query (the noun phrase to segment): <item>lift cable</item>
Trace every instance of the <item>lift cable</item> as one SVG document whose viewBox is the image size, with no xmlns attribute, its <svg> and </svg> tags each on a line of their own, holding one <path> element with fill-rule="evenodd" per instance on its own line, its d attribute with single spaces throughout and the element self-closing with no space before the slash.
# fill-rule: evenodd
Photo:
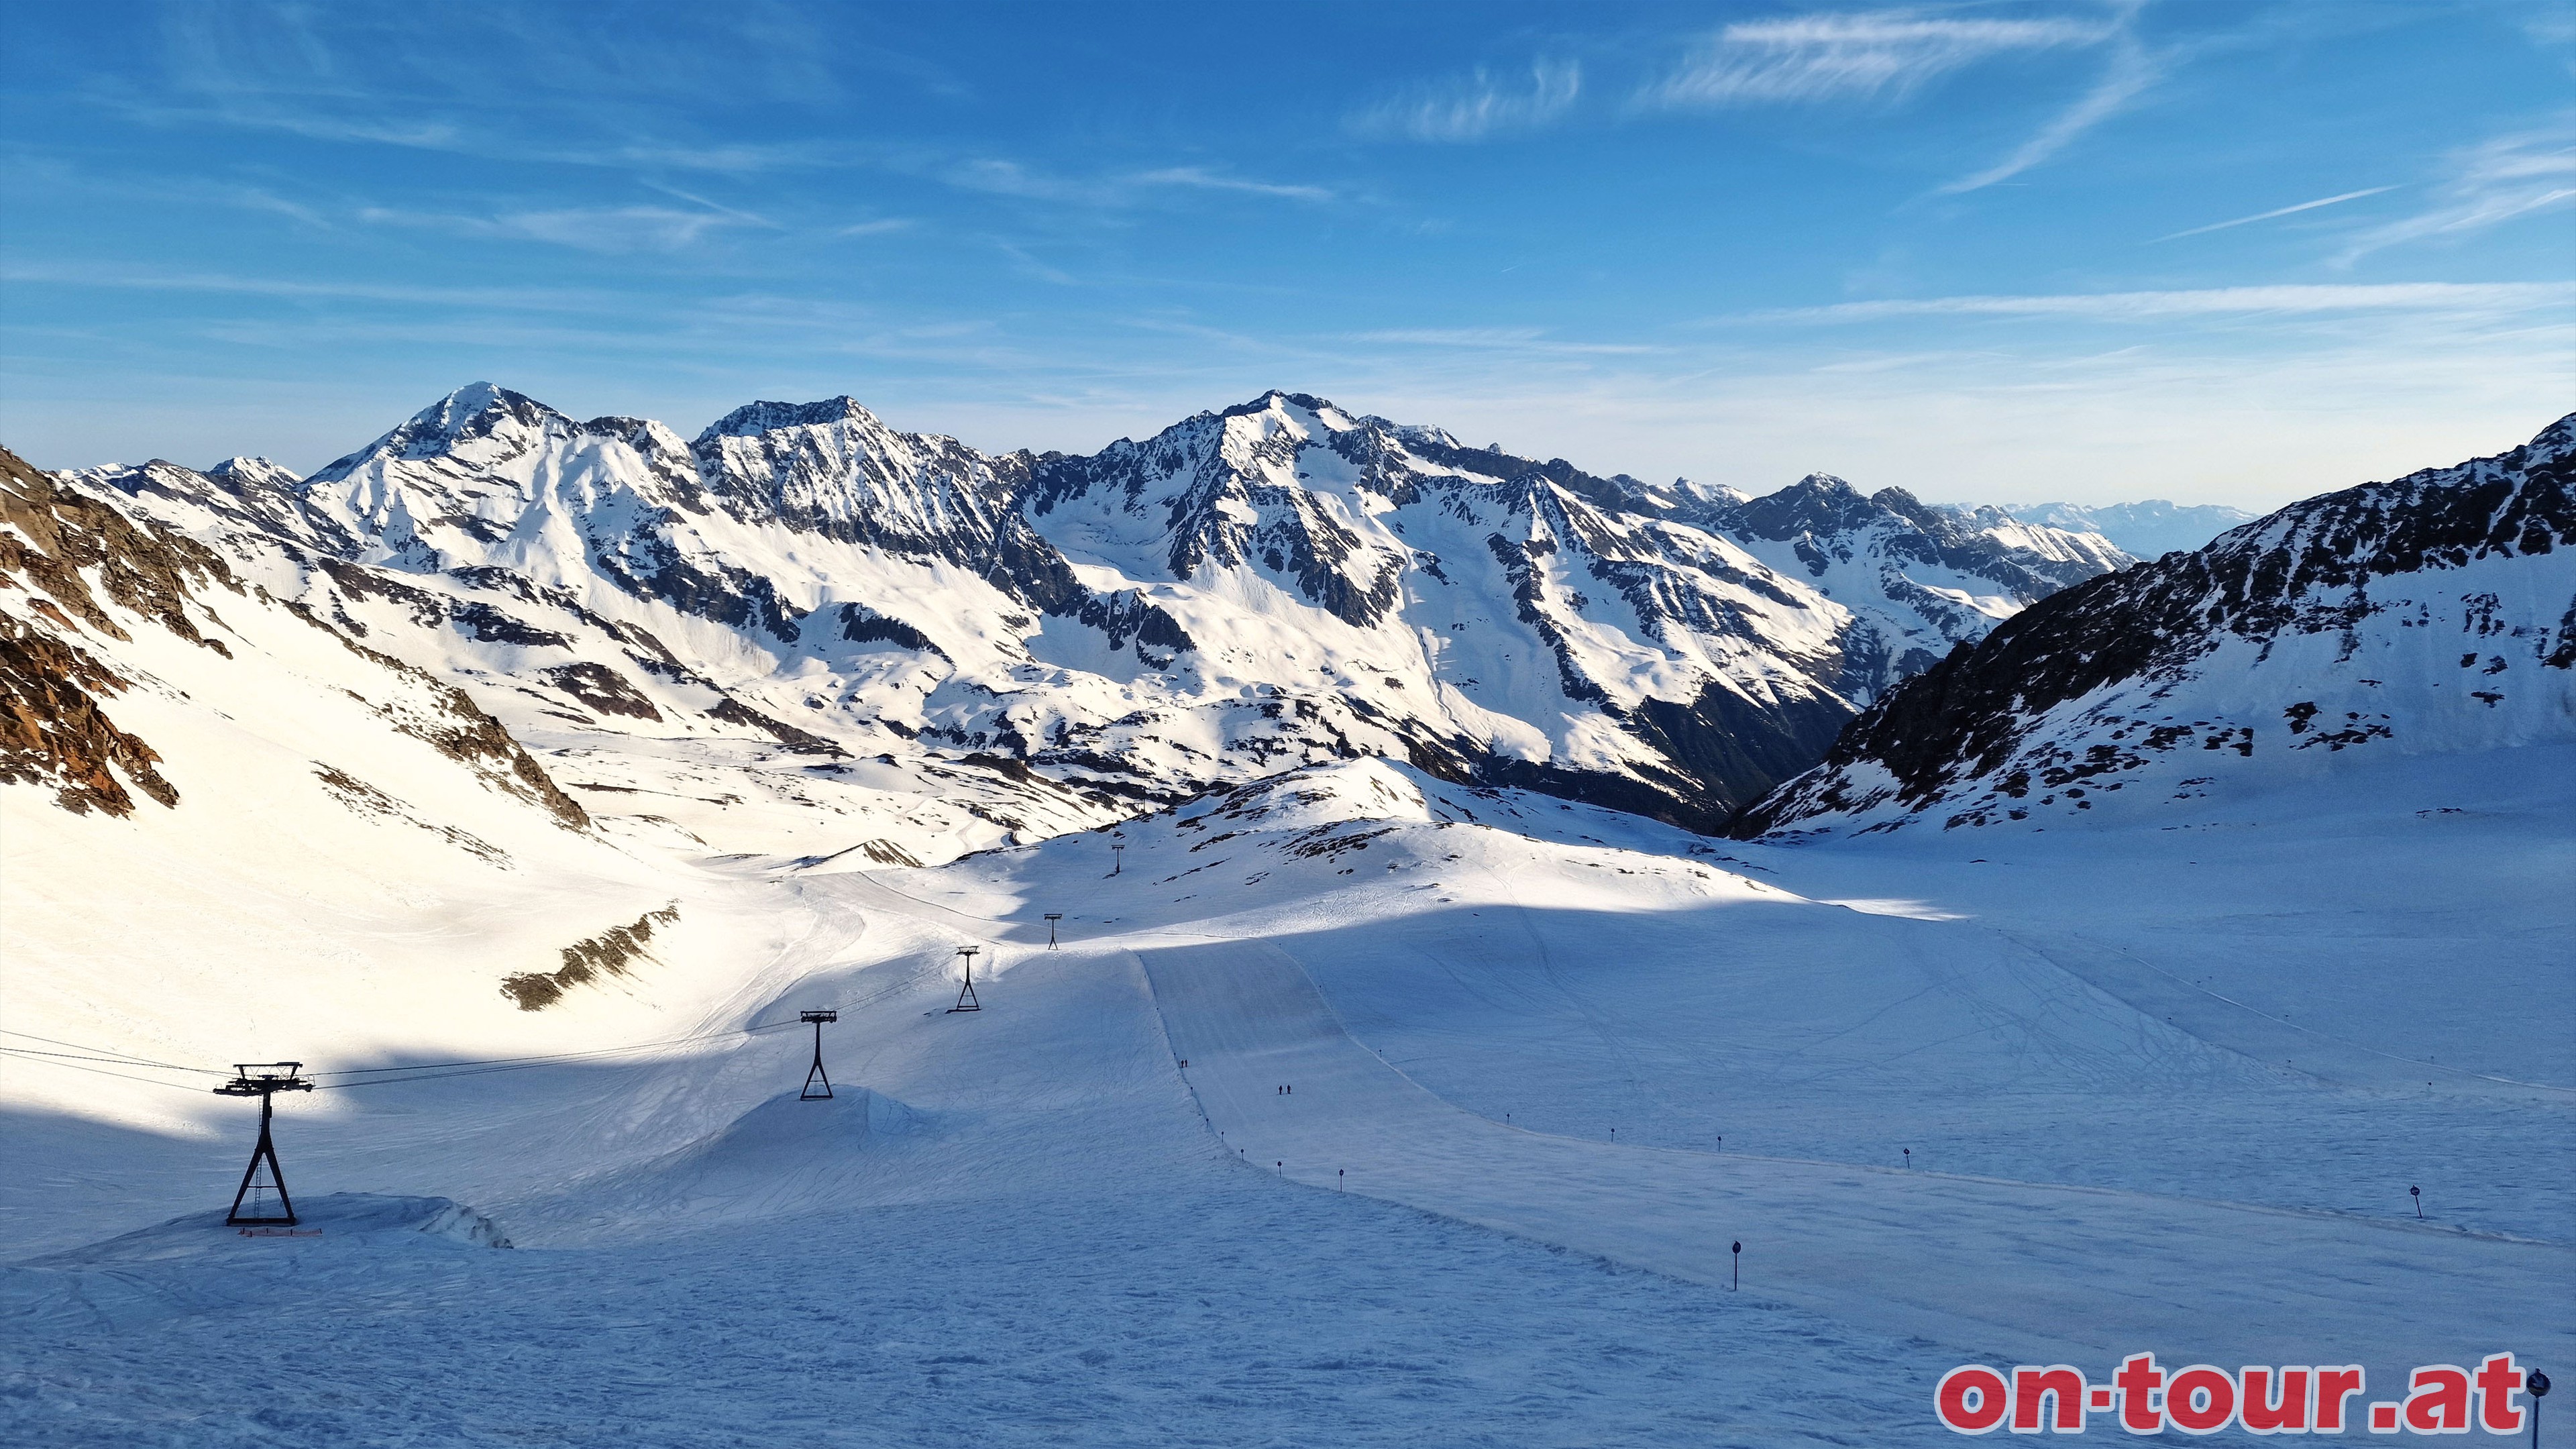
<svg viewBox="0 0 2576 1449">
<path fill-rule="evenodd" d="M 661 1048 L 744 1038 L 802 1025 L 802 1017 L 754 1023 L 746 1027 L 651 1042 L 517 1058 L 479 1059 L 309 1073 L 313 1077 L 369 1077 L 373 1080 L 331 1081 L 320 1083 L 322 1091 L 499 1071 L 516 1070 Z M 851 1011 L 911 988 L 942 968 L 930 968 L 851 1000 L 832 1003 L 830 1009 Z"/>
<path fill-rule="evenodd" d="M 157 1078 L 138 1076 L 126 1072 L 112 1071 L 102 1067 L 83 1065 L 78 1061 L 31 1056 L 16 1048 L 0 1047 L 0 1054 L 25 1058 L 39 1064 L 109 1076 L 197 1095 L 207 1089 L 197 1085 L 179 1083 Z"/>
<path fill-rule="evenodd" d="M 52 1045 L 73 1047 L 82 1052 L 98 1053 L 99 1060 L 119 1060 L 128 1064 L 163 1068 L 219 1076 L 229 1075 L 221 1070 L 159 1062 L 106 1048 L 5 1029 L 0 1029 L 0 1034 L 30 1040 L 47 1042 Z M 32 1049 L 8 1048 L 17 1051 L 32 1051 Z"/>
<path fill-rule="evenodd" d="M 48 1058 L 72 1061 L 107 1062 L 119 1065 L 183 1072 L 198 1075 L 224 1075 L 219 1072 L 159 1063 L 118 1055 L 91 1055 L 62 1052 L 52 1052 L 12 1046 L 0 1046 L 0 1052 L 34 1058 Z"/>
<path fill-rule="evenodd" d="M 363 1079 L 317 1082 L 319 1090 L 347 1089 L 525 1069 L 700 1043 L 743 1039 L 805 1024 L 802 1016 L 665 1040 L 568 1052 L 509 1058 L 477 1059 L 307 1073 L 308 1077 Z M 234 1075 L 222 1070 L 160 1062 L 81 1043 L 0 1029 L 0 1034 L 77 1049 L 77 1054 L 0 1045 L 0 1055 L 187 1091 L 201 1089 L 79 1063 L 99 1063 L 222 1078 Z M 851 1000 L 833 1003 L 827 1009 L 854 1010 L 915 987 L 930 976 L 944 974 L 944 962 Z"/>
</svg>

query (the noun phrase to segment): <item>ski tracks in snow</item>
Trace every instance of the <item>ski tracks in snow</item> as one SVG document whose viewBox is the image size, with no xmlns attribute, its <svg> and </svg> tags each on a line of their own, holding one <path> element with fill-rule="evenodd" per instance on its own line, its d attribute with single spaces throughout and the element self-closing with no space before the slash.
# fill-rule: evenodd
<svg viewBox="0 0 2576 1449">
<path fill-rule="evenodd" d="M 1245 1159 L 1309 1186 L 1346 1189 L 1696 1282 L 1727 1283 L 1731 1241 L 1747 1242 L 1748 1293 L 1863 1326 L 2034 1363 L 2181 1344 L 2213 1361 L 2278 1362 L 2326 1351 L 2388 1364 L 2436 1361 L 2462 1344 L 2513 1341 L 2531 1356 L 2576 1352 L 2576 1335 L 2551 1305 L 2576 1277 L 2576 1253 L 2566 1248 L 2325 1214 L 2090 1188 L 1624 1145 L 1551 1136 L 1492 1122 L 1443 1101 L 1350 1037 L 1301 966 L 1277 947 L 1248 943 L 1139 949 L 1165 1031 L 1208 1118 Z"/>
</svg>

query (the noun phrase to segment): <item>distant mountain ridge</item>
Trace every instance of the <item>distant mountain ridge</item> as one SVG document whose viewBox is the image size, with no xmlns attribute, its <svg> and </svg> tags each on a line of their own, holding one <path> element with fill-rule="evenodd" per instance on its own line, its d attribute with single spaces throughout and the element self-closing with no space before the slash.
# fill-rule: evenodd
<svg viewBox="0 0 2576 1449">
<path fill-rule="evenodd" d="M 2140 558 L 2157 558 L 2168 552 L 2198 549 L 2222 533 L 2258 516 L 2226 505 L 2180 505 L 2156 498 L 2143 501 L 2100 505 L 2080 505 L 2062 502 L 2028 505 L 2007 505 L 1995 510 L 2018 520 L 2050 528 L 2100 535 L 2125 552 Z"/>
<path fill-rule="evenodd" d="M 383 654 L 465 687 L 598 808 L 658 798 L 674 829 L 736 828 L 752 807 L 701 808 L 748 786 L 786 835 L 841 849 L 849 832 L 923 858 L 1084 825 L 1307 763 L 1378 754 L 1455 781 L 1523 786 L 1708 829 L 1819 757 L 1847 720 L 1893 685 L 2041 596 L 2129 561 L 2102 539 L 1860 491 L 1821 474 L 1763 500 L 1680 480 L 1666 486 L 1461 444 L 1447 432 L 1351 413 L 1312 395 L 1274 392 L 1087 455 L 983 452 L 888 426 L 852 398 L 747 404 L 687 440 L 658 422 L 616 415 L 581 422 L 511 390 L 478 382 L 304 479 L 259 459 L 233 459 L 202 473 L 161 462 L 58 474 L 58 482 L 204 545 L 268 596 Z"/>
<path fill-rule="evenodd" d="M 2508 453 L 2315 497 L 2233 529 L 2199 551 L 2169 555 L 2053 594 L 1882 698 L 1844 732 L 1821 763 L 1743 814 L 1734 833 L 1987 826 L 2071 815 L 2113 802 L 2188 801 L 2231 778 L 2314 768 L 2342 751 L 2451 753 L 2576 739 L 2576 414 Z"/>
</svg>

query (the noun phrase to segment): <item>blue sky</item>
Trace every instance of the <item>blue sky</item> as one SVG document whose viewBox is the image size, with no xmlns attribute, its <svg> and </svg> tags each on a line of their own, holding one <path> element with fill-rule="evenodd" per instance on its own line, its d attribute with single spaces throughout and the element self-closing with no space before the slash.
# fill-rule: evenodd
<svg viewBox="0 0 2576 1449">
<path fill-rule="evenodd" d="M 1278 386 L 1599 470 L 1701 478 L 1766 491 L 1817 467 L 1947 500 L 2175 498 L 2256 506 L 2510 446 L 2576 403 L 2576 10 L 2560 4 L 2246 0 L 1823 8 L 1774 4 L 1010 4 L 341 4 L 12 5 L 0 41 L 0 154 L 11 204 L 0 242 L 0 438 L 43 467 L 259 452 L 306 470 L 360 445 L 455 385 L 488 377 L 576 414 L 652 415 L 689 433 L 744 400 L 854 394 L 899 427 L 951 432 L 978 446 L 1086 449 Z"/>
</svg>

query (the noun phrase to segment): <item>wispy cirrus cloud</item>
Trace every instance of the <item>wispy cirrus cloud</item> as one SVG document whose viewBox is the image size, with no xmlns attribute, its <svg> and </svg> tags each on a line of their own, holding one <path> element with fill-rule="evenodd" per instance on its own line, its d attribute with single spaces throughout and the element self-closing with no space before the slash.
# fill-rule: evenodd
<svg viewBox="0 0 2576 1449">
<path fill-rule="evenodd" d="M 451 287 L 250 276 L 239 274 L 140 267 L 56 264 L 0 266 L 0 282 L 20 285 L 233 295 L 303 300 L 370 302 L 446 308 L 492 307 L 510 310 L 598 311 L 629 307 L 632 303 L 612 293 L 583 291 L 553 286 L 497 287 Z"/>
<path fill-rule="evenodd" d="M 942 181 L 961 190 L 1103 208 L 1131 205 L 1153 190 L 1181 189 L 1226 192 L 1282 199 L 1316 202 L 1336 200 L 1337 192 L 1322 186 L 1273 182 L 1233 176 L 1199 166 L 1178 166 L 1143 171 L 1071 176 L 1048 172 L 1007 159 L 980 157 L 949 166 L 936 173 Z"/>
<path fill-rule="evenodd" d="M 1989 316 L 2116 322 L 2264 314 L 2313 314 L 2404 311 L 2461 314 L 2501 314 L 2576 303 L 2576 283 L 2403 283 L 2356 285 L 2304 284 L 2057 295 L 1972 295 L 1911 299 L 1884 299 L 1752 312 L 1734 320 L 1841 323 L 1910 318 Z"/>
<path fill-rule="evenodd" d="M 1477 328 L 1414 328 L 1384 329 L 1347 334 L 1348 341 L 1416 347 L 1577 355 L 1623 355 L 1655 353 L 1669 349 L 1647 344 L 1570 342 L 1552 339 L 1544 329 L 1528 327 L 1481 327 Z"/>
<path fill-rule="evenodd" d="M 2117 36 L 2111 64 L 2090 90 L 1997 163 L 1938 188 L 1940 194 L 1962 194 L 1995 185 L 2051 159 L 2084 134 L 2127 107 L 2161 78 L 2163 64 L 2123 32 Z"/>
<path fill-rule="evenodd" d="M 1904 11 L 1814 14 L 1731 24 L 1700 42 L 1677 69 L 1638 91 L 1632 104 L 1639 109 L 1709 109 L 1739 105 L 1863 99 L 1899 99 L 1935 79 L 1994 56 L 2097 44 L 2113 32 L 2105 23 L 2057 18 L 2027 19 L 1939 17 Z"/>
<path fill-rule="evenodd" d="M 2535 45 L 2550 46 L 2576 45 L 2576 9 L 2544 10 L 2528 16 L 2521 22 L 2524 33 Z"/>
<path fill-rule="evenodd" d="M 1743 106 L 1868 101 L 1898 103 L 1931 83 L 1986 60 L 2051 51 L 2111 47 L 2110 63 L 2088 91 L 2000 160 L 1938 188 L 1935 194 L 1957 195 L 1990 187 L 2047 161 L 2106 119 L 2124 110 L 2162 78 L 2163 62 L 2136 42 L 2129 22 L 2140 0 L 2126 0 L 2094 18 L 2062 17 L 2009 18 L 1929 14 L 1916 10 L 1826 12 L 1730 24 L 1699 42 L 1677 68 L 1635 92 L 1631 111 L 1711 110 Z"/>
<path fill-rule="evenodd" d="M 532 161 L 629 172 L 680 172 L 739 178 L 901 163 L 906 158 L 899 148 L 838 139 L 704 144 L 626 135 L 587 143 L 569 136 L 565 127 L 535 128 L 513 124 L 517 118 L 487 111 L 458 118 L 393 122 L 365 116 L 349 117 L 298 99 L 219 97 L 212 101 L 110 93 L 93 97 L 93 103 L 134 122 L 164 129 L 217 128 L 272 132 L 310 140 L 521 162 Z"/>
<path fill-rule="evenodd" d="M 374 224 L 426 228 L 472 238 L 539 241 L 604 254 L 683 250 L 722 228 L 770 225 L 755 216 L 731 210 L 682 210 L 669 207 L 642 205 L 517 211 L 487 216 L 418 212 L 375 207 L 361 209 L 358 219 Z"/>
<path fill-rule="evenodd" d="M 1313 185 L 1274 183 L 1229 176 L 1199 167 L 1172 167 L 1138 174 L 1132 178 L 1138 185 L 1179 187 L 1232 192 L 1294 200 L 1327 201 L 1334 199 L 1336 193 L 1328 188 Z"/>
<path fill-rule="evenodd" d="M 1352 134 L 1375 138 L 1398 138 L 1429 142 L 1472 142 L 1496 135 L 1535 130 L 1553 124 L 1571 112 L 1582 92 L 1582 68 L 1575 62 L 1543 59 L 1531 63 L 1526 81 L 1513 76 L 1498 77 L 1481 67 L 1463 77 L 1416 88 L 1347 115 L 1344 128 Z"/>
<path fill-rule="evenodd" d="M 2392 185 L 2351 191 L 2175 232 L 2151 240 L 2152 244 L 2192 237 L 2275 219 L 2385 193 L 2397 188 Z"/>
<path fill-rule="evenodd" d="M 2437 188 L 2435 204 L 2411 216 L 2362 232 L 2334 261 L 2345 266 L 2372 252 L 2411 242 L 2467 236 L 2522 217 L 2576 204 L 2576 117 L 2566 117 L 2544 128 L 2496 137 L 2452 155 L 2450 178 Z"/>
</svg>

